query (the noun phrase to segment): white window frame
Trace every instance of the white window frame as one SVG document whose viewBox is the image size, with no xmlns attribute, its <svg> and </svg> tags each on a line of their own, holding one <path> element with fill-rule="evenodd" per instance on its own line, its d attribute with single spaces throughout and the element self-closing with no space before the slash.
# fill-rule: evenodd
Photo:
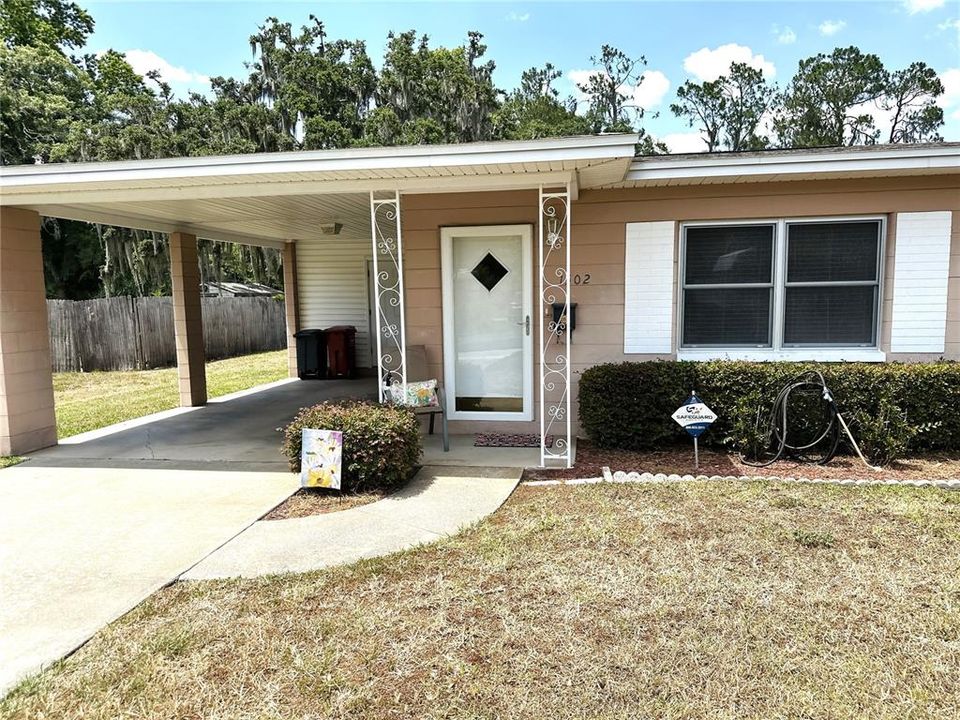
<svg viewBox="0 0 960 720">
<path fill-rule="evenodd" d="M 724 220 L 681 222 L 679 237 L 679 251 L 676 346 L 677 358 L 683 360 L 734 359 L 747 360 L 805 360 L 834 361 L 884 361 L 887 355 L 879 348 L 881 340 L 887 227 L 887 217 L 883 215 L 854 215 L 846 216 L 786 217 L 743 220 Z M 795 224 L 855 222 L 872 221 L 879 222 L 876 293 L 874 307 L 874 342 L 870 345 L 784 344 L 784 336 L 787 266 L 788 225 Z M 740 225 L 773 225 L 774 229 L 770 345 L 730 346 L 683 346 L 683 318 L 685 299 L 686 234 L 687 227 L 726 227 Z M 858 284 L 857 282 L 823 284 L 845 286 Z M 795 286 L 809 285 L 809 283 L 791 283 Z M 757 287 L 757 284 L 744 284 L 743 287 Z"/>
</svg>

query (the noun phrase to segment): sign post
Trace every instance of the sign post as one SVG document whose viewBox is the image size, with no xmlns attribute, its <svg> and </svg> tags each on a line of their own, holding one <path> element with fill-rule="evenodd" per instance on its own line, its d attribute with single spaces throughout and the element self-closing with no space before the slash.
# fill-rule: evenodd
<svg viewBox="0 0 960 720">
<path fill-rule="evenodd" d="M 693 438 L 695 455 L 695 469 L 699 470 L 699 457 L 698 438 L 717 418 L 716 414 L 705 405 L 697 396 L 695 391 L 691 391 L 691 395 L 680 408 L 673 413 L 672 418 Z"/>
</svg>

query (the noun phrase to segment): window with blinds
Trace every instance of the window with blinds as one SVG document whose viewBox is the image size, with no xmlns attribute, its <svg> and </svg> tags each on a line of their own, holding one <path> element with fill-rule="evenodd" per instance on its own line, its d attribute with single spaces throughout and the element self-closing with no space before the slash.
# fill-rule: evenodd
<svg viewBox="0 0 960 720">
<path fill-rule="evenodd" d="M 883 222 L 881 218 L 841 220 L 774 221 L 720 225 L 688 225 L 683 228 L 681 307 L 681 348 L 876 347 L 878 338 Z"/>
<path fill-rule="evenodd" d="M 876 344 L 880 277 L 880 221 L 859 221 L 855 222 L 786 223 L 787 261 L 785 288 L 783 346 L 872 346 Z"/>
<path fill-rule="evenodd" d="M 773 293 L 773 270 L 775 225 L 687 227 L 685 238 L 685 259 L 683 281 L 683 345 L 687 347 L 704 347 L 769 346 L 771 342 L 771 317 Z"/>
</svg>

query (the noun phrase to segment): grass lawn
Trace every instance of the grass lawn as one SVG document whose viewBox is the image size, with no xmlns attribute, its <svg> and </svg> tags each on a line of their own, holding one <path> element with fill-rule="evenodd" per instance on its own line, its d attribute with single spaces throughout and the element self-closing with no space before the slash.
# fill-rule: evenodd
<svg viewBox="0 0 960 720">
<path fill-rule="evenodd" d="M 179 403 L 176 367 L 144 371 L 124 371 L 54 374 L 54 388 L 58 433 L 60 437 L 67 437 L 152 413 L 177 407 Z M 285 349 L 216 361 L 207 363 L 208 393 L 210 397 L 220 396 L 287 377 L 287 361 Z"/>
<path fill-rule="evenodd" d="M 213 718 L 481 718 L 949 718 L 960 712 L 960 494 L 927 489 L 693 483 L 667 486 L 615 485 L 521 488 L 495 516 L 458 536 L 431 546 L 330 571 L 257 580 L 178 584 L 162 590 L 68 659 L 21 685 L 0 704 L 0 714 L 12 718 L 208 717 Z"/>
<path fill-rule="evenodd" d="M 14 465 L 15 465 L 22 461 L 23 458 L 16 456 L 0 456 L 0 469 Z"/>
</svg>

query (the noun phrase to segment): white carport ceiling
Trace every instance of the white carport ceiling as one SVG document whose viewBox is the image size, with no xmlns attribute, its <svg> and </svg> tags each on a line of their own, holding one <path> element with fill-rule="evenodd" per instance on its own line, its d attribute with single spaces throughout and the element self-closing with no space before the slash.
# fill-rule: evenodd
<svg viewBox="0 0 960 720">
<path fill-rule="evenodd" d="M 623 180 L 633 158 L 637 135 L 620 134 L 532 141 L 320 151 L 138 161 L 5 167 L 0 170 L 0 204 L 35 209 L 43 215 L 168 232 L 178 230 L 216 239 L 278 247 L 285 240 L 323 237 L 320 225 L 336 222 L 343 223 L 342 238 L 369 238 L 369 192 L 376 191 L 411 193 L 462 192 L 525 188 L 570 183 L 575 187 L 597 187 Z"/>
</svg>

